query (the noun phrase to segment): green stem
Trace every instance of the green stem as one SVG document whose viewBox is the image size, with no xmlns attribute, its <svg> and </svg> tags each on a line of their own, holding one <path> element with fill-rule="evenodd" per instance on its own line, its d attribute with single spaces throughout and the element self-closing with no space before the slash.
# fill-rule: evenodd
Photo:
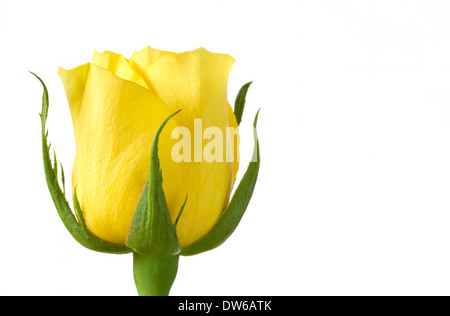
<svg viewBox="0 0 450 316">
<path fill-rule="evenodd" d="M 139 296 L 168 296 L 171 288 L 176 276 L 178 267 L 179 256 L 169 256 L 165 257 L 147 256 L 141 255 L 134 252 L 133 255 L 133 270 L 135 283 Z"/>
</svg>

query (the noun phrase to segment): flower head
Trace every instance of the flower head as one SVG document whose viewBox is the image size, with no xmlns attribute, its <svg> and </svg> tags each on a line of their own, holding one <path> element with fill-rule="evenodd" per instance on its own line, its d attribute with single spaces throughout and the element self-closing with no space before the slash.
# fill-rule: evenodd
<svg viewBox="0 0 450 316">
<path fill-rule="evenodd" d="M 134 53 L 129 59 L 111 52 L 94 52 L 93 61 L 68 71 L 60 68 L 59 73 L 65 89 L 72 116 L 77 150 L 72 173 L 72 184 L 77 194 L 87 227 L 98 238 L 119 245 L 125 245 L 134 212 L 148 175 L 150 150 L 155 133 L 162 121 L 172 113 L 181 109 L 180 113 L 168 122 L 160 137 L 159 146 L 159 157 L 162 171 L 164 192 L 171 218 L 174 223 L 185 200 L 186 204 L 177 224 L 177 234 L 181 247 L 187 247 L 203 237 L 212 229 L 227 206 L 239 164 L 238 159 L 227 159 L 227 149 L 237 154 L 237 143 L 226 137 L 213 150 L 215 159 L 195 159 L 204 153 L 209 143 L 202 138 L 213 128 L 227 136 L 227 128 L 237 128 L 236 118 L 227 100 L 227 88 L 228 76 L 235 60 L 228 55 L 212 53 L 202 48 L 193 51 L 177 54 L 147 47 Z M 179 161 L 173 157 L 180 133 L 176 132 L 179 127 L 187 130 L 191 149 L 187 159 Z M 198 131 L 202 142 L 198 145 Z M 216 154 L 221 146 L 221 154 Z M 195 124 L 201 119 L 201 125 Z"/>
</svg>

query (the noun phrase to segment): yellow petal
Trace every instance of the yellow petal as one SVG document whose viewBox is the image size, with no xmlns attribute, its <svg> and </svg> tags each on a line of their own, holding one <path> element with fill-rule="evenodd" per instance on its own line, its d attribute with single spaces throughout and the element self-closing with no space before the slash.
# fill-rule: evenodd
<svg viewBox="0 0 450 316">
<path fill-rule="evenodd" d="M 76 140 L 76 155 L 74 163 L 72 183 L 76 190 L 88 229 L 95 235 L 104 240 L 124 246 L 135 208 L 148 174 L 150 161 L 150 150 L 155 131 L 166 117 L 171 114 L 162 101 L 150 91 L 131 81 L 123 80 L 104 68 L 91 64 L 86 64 L 71 70 L 58 69 L 65 89 L 71 112 Z M 175 182 L 178 177 L 177 166 L 172 160 L 170 154 L 173 142 L 170 138 L 171 131 L 176 125 L 171 119 L 161 135 L 159 149 L 159 153 L 165 186 Z M 173 187 L 170 191 L 165 187 L 167 199 L 172 200 L 179 195 Z"/>
<path fill-rule="evenodd" d="M 239 139 L 235 139 L 233 145 L 232 143 L 233 149 L 233 174 L 232 183 L 234 183 L 238 172 L 240 159 L 239 158 Z M 238 126 L 237 122 L 236 117 L 233 110 L 229 104 L 228 106 L 228 126 L 232 128 L 238 129 L 239 126 Z"/>
<path fill-rule="evenodd" d="M 202 138 L 204 131 L 210 127 L 218 127 L 222 132 L 224 138 L 226 134 L 226 127 L 231 124 L 237 126 L 234 118 L 230 116 L 227 92 L 228 76 L 234 62 L 233 57 L 223 54 L 215 54 L 201 48 L 194 51 L 178 54 L 168 53 L 154 54 L 157 58 L 149 59 L 140 66 L 147 66 L 141 74 L 144 79 L 171 111 L 182 110 L 175 118 L 179 126 L 187 127 L 191 131 L 193 152 L 192 162 L 180 162 L 181 171 L 176 190 L 179 194 L 176 200 L 168 202 L 172 217 L 176 215 L 187 193 L 188 198 L 183 213 L 177 226 L 177 231 L 181 247 L 189 245 L 205 235 L 214 225 L 228 203 L 231 189 L 234 179 L 234 174 L 237 169 L 236 163 L 225 161 L 226 148 L 231 145 L 224 141 L 223 156 L 223 162 L 195 162 L 195 139 Z M 196 135 L 194 128 L 194 119 L 202 119 L 201 135 Z M 203 141 L 200 151 L 204 149 L 208 141 Z"/>
<path fill-rule="evenodd" d="M 185 127 L 189 127 L 193 126 L 193 118 L 203 118 L 203 125 L 223 127 L 227 125 L 228 119 L 228 108 L 227 93 L 228 75 L 234 63 L 234 59 L 230 55 L 222 54 L 212 53 L 202 48 L 188 52 L 176 54 L 166 53 L 161 54 L 148 65 L 142 75 L 146 81 L 150 82 L 158 96 L 163 100 L 170 109 L 175 111 L 176 109 L 183 108 L 183 110 L 177 118 L 177 121 L 183 122 Z"/>
<path fill-rule="evenodd" d="M 100 53 L 98 51 L 94 51 L 93 58 L 93 63 L 98 66 L 102 67 L 108 70 L 117 76 L 123 79 L 135 82 L 144 87 L 148 88 L 148 87 L 143 78 L 129 65 L 129 61 L 122 56 L 122 55 L 107 51 Z"/>
<path fill-rule="evenodd" d="M 167 55 L 174 55 L 174 53 L 165 51 L 158 50 L 148 46 L 143 49 L 134 53 L 131 57 L 129 61 L 130 66 L 138 73 L 142 76 L 146 82 L 148 87 L 152 86 L 151 85 L 150 81 L 146 79 L 145 73 L 145 69 L 155 61 L 162 56 Z"/>
</svg>

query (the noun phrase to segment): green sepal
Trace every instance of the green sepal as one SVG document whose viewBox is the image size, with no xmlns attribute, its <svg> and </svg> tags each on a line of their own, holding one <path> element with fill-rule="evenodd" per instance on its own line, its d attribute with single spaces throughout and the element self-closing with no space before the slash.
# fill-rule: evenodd
<svg viewBox="0 0 450 316">
<path fill-rule="evenodd" d="M 176 227 L 172 223 L 162 185 L 162 174 L 158 154 L 158 144 L 160 133 L 170 118 L 179 112 L 179 110 L 165 119 L 156 132 L 152 143 L 150 163 L 150 170 L 143 190 L 133 216 L 130 231 L 127 238 L 126 245 L 141 255 L 150 256 L 170 256 L 177 255 L 181 250 L 176 233 Z"/>
<path fill-rule="evenodd" d="M 246 100 L 247 91 L 252 83 L 252 81 L 251 81 L 242 86 L 238 93 L 235 101 L 234 112 L 236 119 L 238 125 L 240 125 L 242 118 L 243 113 Z"/>
<path fill-rule="evenodd" d="M 256 127 L 259 110 L 254 119 L 254 133 L 255 143 L 252 161 L 250 162 L 248 167 L 227 208 L 221 216 L 216 224 L 208 234 L 193 244 L 182 249 L 180 254 L 186 256 L 193 255 L 214 249 L 224 243 L 237 227 L 250 201 L 257 180 L 260 164 L 260 156 L 259 143 L 257 135 Z"/>
<path fill-rule="evenodd" d="M 125 247 L 113 244 L 100 239 L 90 233 L 84 224 L 84 220 L 81 216 L 79 218 L 82 225 L 79 224 L 70 207 L 65 197 L 65 182 L 62 164 L 61 167 L 61 180 L 63 184 L 63 190 L 61 189 L 58 180 L 56 155 L 54 151 L 54 164 L 52 165 L 50 154 L 50 146 L 47 141 L 48 132 L 46 130 L 46 123 L 48 115 L 49 101 L 47 88 L 44 83 L 36 74 L 32 73 L 41 83 L 43 87 L 42 108 L 40 115 L 41 119 L 43 162 L 47 185 L 58 213 L 63 223 L 69 232 L 80 244 L 89 249 L 100 252 L 119 254 L 131 253 L 130 249 Z M 79 204 L 75 194 L 76 201 L 74 203 L 79 209 Z M 81 209 L 77 215 L 82 215 Z"/>
<path fill-rule="evenodd" d="M 174 224 L 175 228 L 176 228 L 180 218 L 182 214 L 186 204 L 188 196 L 186 194 L 186 197 L 181 207 Z"/>
</svg>

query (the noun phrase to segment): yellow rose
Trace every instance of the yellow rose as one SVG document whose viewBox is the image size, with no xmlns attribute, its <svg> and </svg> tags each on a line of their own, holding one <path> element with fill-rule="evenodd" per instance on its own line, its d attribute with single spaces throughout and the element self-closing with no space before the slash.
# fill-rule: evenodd
<svg viewBox="0 0 450 316">
<path fill-rule="evenodd" d="M 46 123 L 49 109 L 48 91 L 43 81 L 37 76 L 43 87 L 41 119 L 42 149 L 45 175 L 48 188 L 59 216 L 70 234 L 82 245 L 89 249 L 106 253 L 120 254 L 133 253 L 133 273 L 138 295 L 168 295 L 177 273 L 179 257 L 198 254 L 219 247 L 235 230 L 248 206 L 258 177 L 260 163 L 259 144 L 256 132 L 257 113 L 253 124 L 255 141 L 252 160 L 230 200 L 230 195 L 239 165 L 238 158 L 238 127 L 242 118 L 247 91 L 251 82 L 244 85 L 238 93 L 233 111 L 227 100 L 227 81 L 234 59 L 228 55 L 212 53 L 202 49 L 178 54 L 156 50 L 148 47 L 133 54 L 129 60 L 113 52 L 94 53 L 93 61 L 68 71 L 60 68 L 59 73 L 65 88 L 72 116 L 77 150 L 72 173 L 73 200 L 76 218 L 65 196 L 65 178 L 62 164 L 58 164 L 55 151 L 51 159 Z"/>
<path fill-rule="evenodd" d="M 172 134 L 177 127 L 187 128 L 195 139 L 195 119 L 201 119 L 201 134 L 210 127 L 219 128 L 225 136 L 227 127 L 237 128 L 236 118 L 227 100 L 227 88 L 228 76 L 235 60 L 228 55 L 212 53 L 202 48 L 179 54 L 162 51 L 148 47 L 135 53 L 128 59 L 111 52 L 94 52 L 93 61 L 71 70 L 60 69 L 59 74 L 63 82 L 71 112 L 76 142 L 76 155 L 72 172 L 72 184 L 77 194 L 87 229 L 98 238 L 111 243 L 124 246 L 126 242 L 134 212 L 149 172 L 151 146 L 156 131 L 164 119 L 176 111 L 182 110 L 168 122 L 159 139 L 159 156 L 163 179 L 163 187 L 172 222 L 176 219 L 187 195 L 187 201 L 176 227 L 177 236 L 181 247 L 187 247 L 205 236 L 214 226 L 227 206 L 239 163 L 225 159 L 225 151 L 233 146 L 233 152 L 237 153 L 237 143 L 230 143 L 228 138 L 223 143 L 223 159 L 212 162 L 194 160 L 196 152 L 193 147 L 191 161 L 174 162 L 172 149 L 178 141 Z M 209 141 L 204 141 L 200 148 L 202 152 Z"/>
</svg>

